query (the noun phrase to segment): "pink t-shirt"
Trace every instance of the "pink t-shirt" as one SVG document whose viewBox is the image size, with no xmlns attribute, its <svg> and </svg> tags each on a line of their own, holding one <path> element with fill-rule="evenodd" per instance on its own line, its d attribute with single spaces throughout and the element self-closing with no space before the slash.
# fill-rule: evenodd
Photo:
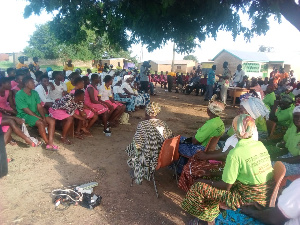
<svg viewBox="0 0 300 225">
<path fill-rule="evenodd" d="M 14 80 L 12 80 L 11 83 L 11 90 L 16 86 L 19 84 Z"/>
</svg>

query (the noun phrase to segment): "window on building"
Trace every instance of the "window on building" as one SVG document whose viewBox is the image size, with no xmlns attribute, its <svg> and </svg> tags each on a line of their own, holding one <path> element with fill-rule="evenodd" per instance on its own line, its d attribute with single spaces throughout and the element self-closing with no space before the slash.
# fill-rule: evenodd
<svg viewBox="0 0 300 225">
<path fill-rule="evenodd" d="M 177 66 L 177 69 L 181 69 L 181 66 Z"/>
</svg>

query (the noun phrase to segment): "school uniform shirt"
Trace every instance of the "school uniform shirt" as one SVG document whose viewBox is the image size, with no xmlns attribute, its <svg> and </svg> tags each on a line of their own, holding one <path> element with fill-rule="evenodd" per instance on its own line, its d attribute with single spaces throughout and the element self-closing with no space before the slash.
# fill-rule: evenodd
<svg viewBox="0 0 300 225">
<path fill-rule="evenodd" d="M 51 99 L 49 95 L 50 91 L 50 86 L 47 86 L 47 93 L 44 88 L 40 83 L 35 89 L 36 92 L 37 90 L 37 94 L 38 93 L 42 103 L 43 101 L 44 103 L 49 102 L 53 102 L 55 101 Z"/>
<path fill-rule="evenodd" d="M 293 123 L 290 128 L 287 130 L 285 135 L 284 136 L 284 141 L 286 142 L 285 146 L 288 150 L 293 156 L 297 156 L 300 155 L 300 132 L 297 132 L 297 128 Z"/>
<path fill-rule="evenodd" d="M 67 88 L 67 92 L 70 93 L 70 91 L 74 89 L 76 87 L 72 85 L 71 81 L 67 81 L 65 84 Z"/>
<path fill-rule="evenodd" d="M 110 97 L 111 99 L 112 95 L 112 90 L 110 85 L 108 88 L 106 87 L 104 83 L 103 85 L 101 85 L 99 89 L 99 93 L 98 96 L 100 96 L 102 101 L 105 101 L 109 100 Z"/>
<path fill-rule="evenodd" d="M 67 91 L 67 87 L 65 83 L 61 82 L 60 81 L 60 85 L 56 85 L 56 84 L 53 80 L 52 82 L 55 88 L 53 91 L 50 87 L 50 93 L 49 95 L 50 99 L 54 100 L 62 98 L 64 90 L 65 91 Z"/>
<path fill-rule="evenodd" d="M 16 69 L 28 68 L 28 65 L 26 64 L 19 63 L 16 65 Z"/>
<path fill-rule="evenodd" d="M 275 114 L 278 120 L 277 124 L 288 128 L 293 124 L 293 111 L 295 107 L 294 105 L 293 105 L 288 108 L 283 110 L 282 110 L 279 106 Z"/>
<path fill-rule="evenodd" d="M 262 184 L 272 179 L 273 177 L 273 170 L 269 153 L 268 152 L 263 143 L 259 141 L 255 141 L 251 138 L 247 139 L 242 139 L 236 144 L 235 148 L 231 150 L 227 156 L 225 165 L 222 176 L 223 181 L 228 184 L 234 184 L 237 180 L 244 184 L 249 185 L 253 185 Z"/>
<path fill-rule="evenodd" d="M 202 146 L 206 146 L 208 143 L 211 137 L 217 137 L 223 135 L 223 134 L 225 131 L 225 127 L 223 121 L 219 118 L 221 117 L 216 117 L 214 118 L 209 120 L 205 122 L 205 124 L 200 128 L 197 131 L 195 138 Z"/>
<path fill-rule="evenodd" d="M 284 216 L 290 220 L 285 223 L 285 225 L 300 225 L 300 179 L 297 179 L 291 183 L 287 188 L 283 190 L 282 194 L 279 197 L 277 206 Z"/>
</svg>

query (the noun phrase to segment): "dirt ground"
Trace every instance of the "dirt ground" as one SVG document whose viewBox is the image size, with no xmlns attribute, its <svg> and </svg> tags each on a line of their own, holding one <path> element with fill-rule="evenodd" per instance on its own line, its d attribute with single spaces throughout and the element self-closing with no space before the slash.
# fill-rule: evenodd
<svg viewBox="0 0 300 225">
<path fill-rule="evenodd" d="M 124 149 L 132 140 L 137 124 L 144 118 L 144 110 L 140 110 L 131 114 L 130 125 L 121 125 L 117 128 L 113 128 L 111 137 L 105 137 L 100 126 L 96 126 L 92 130 L 94 137 L 83 140 L 72 139 L 73 144 L 69 146 L 60 145 L 60 149 L 57 153 L 44 150 L 40 147 L 36 148 L 27 147 L 20 140 L 19 147 L 7 145 L 6 149 L 9 157 L 14 159 L 9 165 L 9 174 L 0 180 L 0 224 L 140 224 L 185 224 L 192 218 L 180 208 L 180 204 L 185 194 L 176 184 L 176 180 L 172 176 L 172 171 L 166 168 L 159 170 L 156 176 L 157 184 L 160 196 L 157 200 L 152 182 L 144 181 L 142 185 L 136 185 L 130 186 L 131 182 L 129 174 L 129 168 L 126 163 L 127 157 Z M 150 100 L 160 103 L 163 107 L 158 117 L 167 122 L 173 133 L 191 137 L 196 131 L 207 119 L 206 108 L 207 104 L 202 96 L 197 96 L 193 93 L 187 96 L 180 93 L 169 93 L 157 87 L 157 95 Z M 93 191 L 102 196 L 101 205 L 92 210 L 86 209 L 80 206 L 72 206 L 63 211 L 55 210 L 49 193 L 54 189 L 66 186 L 85 183 L 93 180 L 100 184 Z M 229 106 L 222 117 L 226 125 L 230 124 L 235 114 L 233 108 Z M 56 140 L 59 140 L 59 133 L 56 133 Z"/>
</svg>

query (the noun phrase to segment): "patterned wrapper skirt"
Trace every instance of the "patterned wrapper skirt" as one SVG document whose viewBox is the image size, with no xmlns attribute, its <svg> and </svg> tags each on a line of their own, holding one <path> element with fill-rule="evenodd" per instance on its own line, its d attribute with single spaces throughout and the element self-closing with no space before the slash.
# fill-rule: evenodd
<svg viewBox="0 0 300 225">
<path fill-rule="evenodd" d="M 195 157 L 191 157 L 188 162 L 183 168 L 178 184 L 179 188 L 187 192 L 189 191 L 195 180 L 201 177 L 204 179 L 210 179 L 217 180 L 221 178 L 208 177 L 204 175 L 207 171 L 210 172 L 222 171 L 224 167 L 224 162 L 218 162 L 210 163 L 210 161 L 206 160 L 196 160 Z"/>
<path fill-rule="evenodd" d="M 131 98 L 119 98 L 121 97 L 117 94 L 114 94 L 114 98 L 116 102 L 117 101 L 122 102 L 126 104 L 126 108 L 128 112 L 136 111 L 135 110 L 135 105 L 136 97 L 134 96 L 129 97 Z"/>
<path fill-rule="evenodd" d="M 228 207 L 234 210 L 238 209 L 243 204 L 256 201 L 265 207 L 269 201 L 271 195 L 274 187 L 274 181 L 272 180 L 264 184 L 258 185 L 245 185 L 238 181 L 235 183 L 229 191 L 217 189 L 207 184 L 199 182 L 194 184 L 189 191 L 186 196 L 181 205 L 183 209 L 192 215 L 204 221 L 212 222 L 220 213 L 219 208 L 219 203 L 224 203 Z"/>
</svg>

